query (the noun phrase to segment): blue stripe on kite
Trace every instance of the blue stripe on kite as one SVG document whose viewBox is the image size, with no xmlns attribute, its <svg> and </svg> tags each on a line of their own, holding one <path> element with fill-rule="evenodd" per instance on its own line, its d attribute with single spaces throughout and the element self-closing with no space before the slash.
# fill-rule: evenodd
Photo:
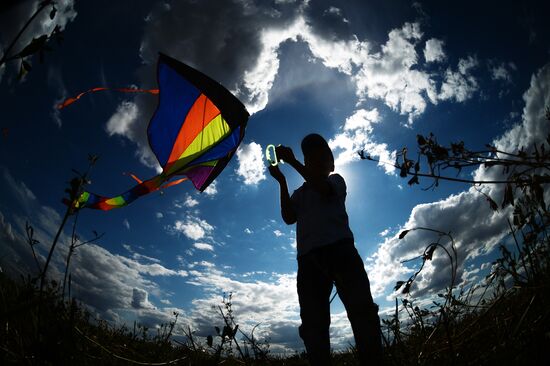
<svg viewBox="0 0 550 366">
<path fill-rule="evenodd" d="M 238 126 L 232 133 L 216 145 L 209 151 L 204 154 L 195 160 L 189 163 L 189 165 L 196 165 L 203 162 L 215 160 L 223 157 L 227 155 L 231 151 L 236 148 L 239 142 L 240 132 L 241 126 Z"/>
<path fill-rule="evenodd" d="M 165 63 L 159 61 L 158 78 L 159 90 L 160 90 L 158 107 L 148 126 L 148 135 L 150 145 L 158 160 L 160 165 L 164 167 L 167 162 L 176 139 L 187 114 L 197 98 L 199 97 L 200 91 L 192 84 Z"/>
<path fill-rule="evenodd" d="M 100 202 L 102 198 L 97 195 L 89 192 L 89 197 L 85 205 L 90 206 L 91 206 Z"/>
</svg>

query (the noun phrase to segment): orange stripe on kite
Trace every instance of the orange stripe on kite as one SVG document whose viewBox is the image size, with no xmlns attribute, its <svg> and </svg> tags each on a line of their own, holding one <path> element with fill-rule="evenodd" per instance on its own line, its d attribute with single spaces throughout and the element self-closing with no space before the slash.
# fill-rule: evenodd
<svg viewBox="0 0 550 366">
<path fill-rule="evenodd" d="M 128 88 L 113 88 L 99 87 L 95 87 L 81 93 L 74 97 L 70 97 L 61 103 L 57 104 L 57 109 L 62 109 L 72 104 L 78 100 L 85 95 L 91 93 L 108 90 L 121 92 L 128 93 L 149 93 L 155 95 L 159 94 L 159 89 L 150 89 Z"/>
<path fill-rule="evenodd" d="M 163 186 L 159 187 L 159 189 L 163 189 L 182 183 L 184 181 L 188 180 L 188 178 L 183 178 L 164 184 Z"/>
<path fill-rule="evenodd" d="M 166 165 L 168 166 L 178 160 L 183 153 L 210 121 L 220 114 L 219 109 L 202 93 L 197 99 L 189 111 L 179 132 Z"/>
</svg>

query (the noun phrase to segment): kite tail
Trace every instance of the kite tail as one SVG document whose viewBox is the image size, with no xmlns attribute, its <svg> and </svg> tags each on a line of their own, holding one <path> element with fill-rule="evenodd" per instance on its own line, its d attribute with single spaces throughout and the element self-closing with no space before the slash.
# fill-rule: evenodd
<svg viewBox="0 0 550 366">
<path fill-rule="evenodd" d="M 148 93 L 156 95 L 159 94 L 159 89 L 150 89 L 128 88 L 117 88 L 95 87 L 97 88 L 92 88 L 86 91 L 82 92 L 74 97 L 70 97 L 61 103 L 57 104 L 57 109 L 62 109 L 77 101 L 82 97 L 87 94 L 108 90 L 126 93 Z"/>
<path fill-rule="evenodd" d="M 159 190 L 181 183 L 189 178 L 184 178 L 174 181 L 165 183 L 167 177 L 161 174 L 150 179 L 142 182 L 126 192 L 120 195 L 113 197 L 105 197 L 87 191 L 83 192 L 77 200 L 73 204 L 74 208 L 78 209 L 83 208 L 89 208 L 107 211 L 116 208 L 124 207 L 138 198 L 153 191 Z M 70 204 L 65 200 L 65 204 Z"/>
</svg>

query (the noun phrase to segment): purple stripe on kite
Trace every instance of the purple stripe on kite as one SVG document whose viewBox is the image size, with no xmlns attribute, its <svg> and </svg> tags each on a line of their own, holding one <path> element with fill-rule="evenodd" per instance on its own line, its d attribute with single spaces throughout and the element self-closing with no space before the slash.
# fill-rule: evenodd
<svg viewBox="0 0 550 366">
<path fill-rule="evenodd" d="M 185 174 L 193 183 L 196 188 L 199 189 L 206 180 L 214 168 L 215 167 L 209 166 L 198 166 L 185 173 Z"/>
</svg>

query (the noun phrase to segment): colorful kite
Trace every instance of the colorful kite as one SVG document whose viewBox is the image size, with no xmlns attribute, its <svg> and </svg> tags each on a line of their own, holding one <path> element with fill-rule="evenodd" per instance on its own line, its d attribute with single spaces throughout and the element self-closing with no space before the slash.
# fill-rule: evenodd
<svg viewBox="0 0 550 366">
<path fill-rule="evenodd" d="M 126 89 L 113 89 L 125 92 L 146 92 L 159 95 L 159 101 L 156 111 L 149 123 L 147 131 L 149 144 L 163 170 L 161 174 L 143 182 L 132 175 L 139 184 L 121 195 L 110 198 L 97 195 L 86 191 L 73 203 L 76 208 L 84 207 L 105 210 L 121 207 L 148 193 L 174 185 L 189 179 L 199 191 L 203 192 L 221 172 L 230 160 L 243 138 L 249 114 L 241 102 L 219 83 L 198 71 L 164 54 L 160 54 L 157 67 L 158 90 Z M 62 103 L 58 107 L 63 108 L 74 102 L 87 93 L 105 90 L 107 88 L 94 88 Z M 171 181 L 176 176 L 186 177 Z"/>
</svg>

